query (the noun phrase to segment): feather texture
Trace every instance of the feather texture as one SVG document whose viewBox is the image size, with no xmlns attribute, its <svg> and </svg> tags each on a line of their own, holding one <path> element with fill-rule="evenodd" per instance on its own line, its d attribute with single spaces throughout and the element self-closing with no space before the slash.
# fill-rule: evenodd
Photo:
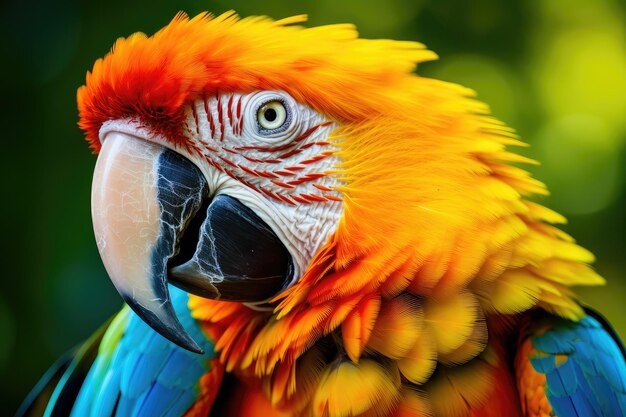
<svg viewBox="0 0 626 417">
<path fill-rule="evenodd" d="M 497 368 L 497 363 L 489 363 L 494 360 L 492 353 L 488 352 L 482 357 L 477 358 L 463 367 L 441 368 L 437 374 L 426 386 L 426 390 L 436 416 L 447 417 L 459 417 L 469 415 L 472 410 L 477 409 L 486 403 L 489 397 L 493 393 L 495 382 L 495 372 Z"/>
<path fill-rule="evenodd" d="M 358 307 L 354 309 L 343 323 L 342 328 L 342 334 L 344 346 L 349 357 L 356 362 L 361 355 L 369 339 L 375 323 L 377 323 L 377 319 L 380 307 L 380 299 L 377 297 L 368 297 L 360 303 Z"/>
<path fill-rule="evenodd" d="M 380 313 L 376 319 L 372 334 L 367 346 L 387 357 L 394 359 L 403 358 L 409 353 L 420 337 L 421 332 L 423 325 L 423 313 L 419 304 L 411 296 L 398 297 L 383 303 Z"/>
<path fill-rule="evenodd" d="M 577 323 L 553 318 L 546 318 L 534 324 L 530 331 L 530 336 L 524 343 L 517 356 L 518 383 L 522 404 L 529 416 L 548 415 L 552 410 L 558 416 L 593 416 L 604 417 L 626 415 L 626 358 L 611 334 L 594 317 L 588 316 Z"/>
<path fill-rule="evenodd" d="M 217 391 L 221 378 L 221 364 L 212 360 L 215 356 L 212 343 L 206 339 L 192 319 L 187 308 L 187 295 L 182 291 L 172 287 L 170 292 L 174 306 L 183 324 L 196 340 L 203 341 L 201 345 L 207 354 L 197 355 L 175 345 L 159 335 L 126 307 L 118 315 L 107 331 L 100 345 L 99 353 L 81 389 L 71 413 L 75 417 L 151 416 L 181 415 L 194 406 L 189 414 L 207 412 Z M 199 400 L 199 405 L 193 405 Z"/>
<path fill-rule="evenodd" d="M 356 364 L 349 362 L 343 362 L 326 370 L 315 393 L 313 408 L 315 416 L 344 417 L 360 415 L 368 411 L 381 416 L 385 415 L 392 409 L 399 399 L 400 377 L 397 368 L 390 364 L 384 365 L 371 360 L 363 360 Z"/>
<path fill-rule="evenodd" d="M 418 43 L 360 39 L 352 24 L 302 28 L 303 15 L 276 21 L 264 17 L 240 18 L 232 11 L 216 17 L 205 13 L 191 19 L 182 13 L 151 38 L 141 33 L 117 41 L 110 54 L 97 62 L 77 94 L 81 126 L 95 152 L 99 149 L 98 131 L 105 120 L 132 117 L 182 150 L 189 146 L 181 127 L 186 105 L 196 99 L 220 92 L 243 93 L 261 90 L 282 90 L 324 115 L 339 126 L 328 139 L 337 149 L 338 165 L 329 173 L 339 179 L 343 213 L 337 228 L 296 283 L 268 302 L 272 311 L 255 311 L 240 303 L 228 303 L 191 296 L 190 308 L 206 334 L 213 336 L 221 364 L 228 370 L 263 387 L 269 406 L 250 393 L 254 403 L 292 413 L 339 416 L 423 413 L 451 417 L 475 412 L 518 411 L 501 404 L 486 411 L 490 393 L 503 394 L 508 401 L 512 390 L 505 380 L 503 361 L 508 358 L 486 339 L 500 337 L 489 318 L 520 314 L 538 308 L 575 321 L 585 316 L 569 286 L 602 284 L 604 280 L 589 267 L 594 257 L 551 223 L 564 223 L 564 217 L 525 198 L 548 193 L 543 184 L 512 163 L 536 163 L 507 149 L 524 145 L 509 127 L 489 116 L 487 106 L 474 99 L 472 89 L 415 75 L 414 66 L 437 57 Z M 135 352 L 124 351 L 122 341 L 113 352 L 104 352 L 101 360 L 119 371 L 93 378 L 102 394 L 96 407 L 104 412 L 116 407 L 129 410 L 153 396 L 146 389 L 169 363 L 146 346 Z M 192 401 L 185 397 L 174 399 L 174 386 L 158 386 L 158 397 L 169 404 Z M 565 367 L 569 376 L 578 378 L 578 370 Z M 604 363 L 605 378 L 611 378 L 610 367 Z M 139 327 L 134 337 L 149 337 Z M 118 390 L 127 393 L 114 403 Z M 132 364 L 151 363 L 136 370 Z M 495 378 L 505 387 L 493 387 Z M 554 387 L 566 391 L 570 386 Z"/>
</svg>

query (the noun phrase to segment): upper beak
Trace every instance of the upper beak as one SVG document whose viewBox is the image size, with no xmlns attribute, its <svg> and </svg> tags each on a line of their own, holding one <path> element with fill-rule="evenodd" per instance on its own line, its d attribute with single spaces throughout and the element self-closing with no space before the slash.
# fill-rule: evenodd
<svg viewBox="0 0 626 417">
<path fill-rule="evenodd" d="M 281 291 L 292 280 L 293 262 L 287 250 L 275 233 L 249 208 L 233 197 L 221 194 L 209 200 L 214 193 L 201 172 L 190 160 L 175 152 L 152 142 L 112 131 L 105 137 L 95 168 L 92 192 L 92 213 L 95 235 L 102 260 L 113 283 L 124 299 L 140 317 L 166 338 L 191 351 L 202 352 L 177 319 L 168 292 L 168 281 L 190 292 L 206 297 L 249 302 L 264 301 Z M 181 252 L 180 247 L 190 247 L 192 253 Z"/>
</svg>

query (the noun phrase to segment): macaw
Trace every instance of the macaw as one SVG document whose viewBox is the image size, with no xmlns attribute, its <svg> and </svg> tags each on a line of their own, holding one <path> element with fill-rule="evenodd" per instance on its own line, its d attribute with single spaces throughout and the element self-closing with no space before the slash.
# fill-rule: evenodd
<svg viewBox="0 0 626 417">
<path fill-rule="evenodd" d="M 623 344 L 604 319 L 582 306 L 570 286 L 603 284 L 604 280 L 589 266 L 594 256 L 555 226 L 566 219 L 529 198 L 547 193 L 545 186 L 517 165 L 534 162 L 506 148 L 524 145 L 510 128 L 492 117 L 471 89 L 414 74 L 415 66 L 437 56 L 417 42 L 361 39 L 351 24 L 304 28 L 305 15 L 275 21 L 266 17 L 239 18 L 233 11 L 219 16 L 179 14 L 153 37 L 138 33 L 117 41 L 109 54 L 98 60 L 77 93 L 79 125 L 97 156 L 92 193 L 92 217 L 98 248 L 109 276 L 127 305 L 90 340 L 51 369 L 21 408 L 20 415 L 82 416 L 426 416 L 449 417 L 620 416 L 626 414 L 626 366 Z"/>
</svg>

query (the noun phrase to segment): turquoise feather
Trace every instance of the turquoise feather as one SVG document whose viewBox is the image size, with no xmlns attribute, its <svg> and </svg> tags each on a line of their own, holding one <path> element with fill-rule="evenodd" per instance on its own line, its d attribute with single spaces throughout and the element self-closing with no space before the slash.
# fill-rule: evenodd
<svg viewBox="0 0 626 417">
<path fill-rule="evenodd" d="M 188 294 L 176 288 L 170 287 L 171 299 L 179 319 L 189 333 L 200 345 L 206 353 L 201 355 L 186 351 L 156 333 L 127 307 L 120 312 L 103 338 L 98 355 L 80 391 L 71 413 L 72 417 L 125 417 L 180 416 L 196 401 L 198 394 L 198 382 L 202 375 L 210 370 L 210 360 L 216 356 L 212 342 L 208 340 L 191 316 L 187 306 Z"/>
<path fill-rule="evenodd" d="M 587 316 L 578 323 L 562 320 L 554 319 L 552 328 L 544 333 L 531 339 L 533 346 L 539 353 L 538 357 L 530 358 L 535 371 L 546 374 L 546 395 L 557 416 L 590 417 L 609 417 L 626 416 L 626 364 L 623 351 L 613 333 L 593 317 Z M 568 358 L 564 362 L 555 360 L 557 355 L 564 355 Z"/>
</svg>

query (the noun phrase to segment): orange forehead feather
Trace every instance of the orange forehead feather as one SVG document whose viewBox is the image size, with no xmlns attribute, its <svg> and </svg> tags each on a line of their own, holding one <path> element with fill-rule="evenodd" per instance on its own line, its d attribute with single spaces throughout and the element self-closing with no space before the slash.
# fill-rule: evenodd
<svg viewBox="0 0 626 417">
<path fill-rule="evenodd" d="M 311 28 L 291 25 L 307 20 L 305 16 L 297 16 L 277 21 L 264 17 L 239 18 L 233 11 L 216 17 L 203 13 L 190 20 L 185 14 L 178 14 L 171 23 L 151 37 L 139 33 L 118 40 L 108 55 L 96 62 L 83 87 L 77 91 L 80 124 L 93 148 L 99 149 L 98 131 L 104 121 L 135 115 L 174 141 L 181 140 L 180 130 L 184 104 L 200 97 L 222 92 L 249 92 L 254 90 L 271 89 L 287 91 L 298 100 L 308 104 L 335 120 L 356 120 L 372 116 L 392 103 L 397 103 L 399 88 L 413 78 L 410 73 L 418 62 L 434 59 L 435 55 L 418 43 L 359 39 L 353 25 L 334 25 Z"/>
</svg>

